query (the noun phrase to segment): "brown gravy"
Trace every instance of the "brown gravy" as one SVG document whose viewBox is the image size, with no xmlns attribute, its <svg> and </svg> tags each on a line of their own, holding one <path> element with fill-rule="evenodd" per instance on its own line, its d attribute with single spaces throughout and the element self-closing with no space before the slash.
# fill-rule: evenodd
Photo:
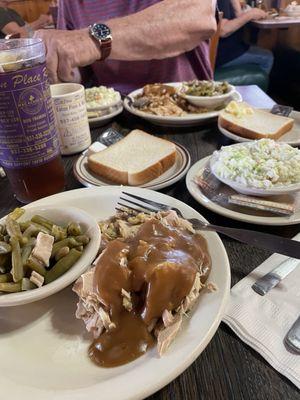
<svg viewBox="0 0 300 400">
<path fill-rule="evenodd" d="M 101 335 L 90 347 L 89 354 L 92 360 L 103 367 L 113 367 L 127 363 L 141 356 L 154 342 L 152 335 L 148 332 L 147 327 L 154 319 L 161 317 L 164 310 L 174 311 L 190 292 L 200 265 L 205 272 L 201 279 L 202 283 L 206 280 L 211 268 L 211 263 L 206 241 L 201 235 L 164 226 L 160 221 L 154 219 L 144 223 L 134 238 L 125 240 L 117 239 L 109 242 L 96 267 L 94 278 L 94 287 L 100 299 L 109 311 L 110 317 L 116 328 Z M 133 310 L 129 312 L 125 310 L 121 293 L 122 288 L 131 293 Z"/>
</svg>

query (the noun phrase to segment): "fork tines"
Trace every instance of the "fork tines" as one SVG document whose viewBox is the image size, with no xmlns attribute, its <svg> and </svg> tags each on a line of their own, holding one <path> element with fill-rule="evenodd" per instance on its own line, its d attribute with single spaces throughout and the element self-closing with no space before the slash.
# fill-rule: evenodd
<svg viewBox="0 0 300 400">
<path fill-rule="evenodd" d="M 127 203 L 123 204 L 125 203 L 118 201 L 118 203 L 117 204 L 136 213 L 141 212 L 147 213 L 152 212 L 157 212 L 161 210 L 156 204 L 156 203 L 149 200 L 126 192 L 122 192 L 122 194 L 135 199 L 139 201 L 139 202 L 134 201 L 131 199 L 126 198 L 121 196 L 120 199 L 121 200 Z M 148 206 L 152 204 L 152 207 Z M 155 207 L 157 208 L 153 208 L 153 204 Z"/>
</svg>

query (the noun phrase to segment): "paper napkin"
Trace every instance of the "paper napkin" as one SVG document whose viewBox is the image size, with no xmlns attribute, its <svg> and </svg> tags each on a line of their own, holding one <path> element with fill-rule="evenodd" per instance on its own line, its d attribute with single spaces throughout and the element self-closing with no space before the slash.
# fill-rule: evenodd
<svg viewBox="0 0 300 400">
<path fill-rule="evenodd" d="M 251 287 L 256 280 L 273 269 L 288 257 L 274 254 L 232 288 L 228 307 L 223 321 L 246 343 L 264 357 L 270 365 L 300 388 L 300 355 L 294 354 L 288 351 L 283 342 L 285 335 L 299 316 L 300 312 L 300 265 L 281 282 L 264 296 L 258 295 Z M 300 242 L 300 233 L 294 239 Z"/>
</svg>

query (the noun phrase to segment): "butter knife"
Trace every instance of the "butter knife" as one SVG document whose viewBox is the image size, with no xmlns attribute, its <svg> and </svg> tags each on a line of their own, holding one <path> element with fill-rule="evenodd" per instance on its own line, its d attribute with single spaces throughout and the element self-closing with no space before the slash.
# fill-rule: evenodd
<svg viewBox="0 0 300 400">
<path fill-rule="evenodd" d="M 292 350 L 298 353 L 300 353 L 300 315 L 288 332 L 285 338 L 285 342 L 288 347 Z"/>
<path fill-rule="evenodd" d="M 274 269 L 259 279 L 252 285 L 252 289 L 257 293 L 263 297 L 267 292 L 273 288 L 282 280 L 294 270 L 300 263 L 299 259 L 292 258 L 288 258 L 280 264 Z"/>
</svg>

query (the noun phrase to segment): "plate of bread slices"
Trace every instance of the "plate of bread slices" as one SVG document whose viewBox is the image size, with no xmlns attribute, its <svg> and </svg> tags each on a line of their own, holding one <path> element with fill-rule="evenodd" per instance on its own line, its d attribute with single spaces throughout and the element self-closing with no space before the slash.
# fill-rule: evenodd
<svg viewBox="0 0 300 400">
<path fill-rule="evenodd" d="M 224 110 L 222 110 L 218 118 L 218 127 L 221 133 L 227 137 L 237 142 L 244 142 L 266 138 L 271 139 L 288 144 L 292 146 L 300 146 L 300 112 L 292 111 L 289 117 L 273 114 L 266 110 L 256 109 L 243 102 L 237 103 L 239 102 L 231 101 Z"/>
<path fill-rule="evenodd" d="M 117 142 L 102 150 L 94 152 L 86 152 L 79 157 L 74 164 L 73 169 L 74 175 L 83 185 L 88 187 L 95 186 L 120 185 L 126 185 L 142 187 L 157 190 L 169 186 L 184 177 L 190 167 L 191 161 L 190 155 L 187 149 L 183 146 L 172 142 L 149 134 L 140 130 L 133 130 L 126 136 Z"/>
</svg>

